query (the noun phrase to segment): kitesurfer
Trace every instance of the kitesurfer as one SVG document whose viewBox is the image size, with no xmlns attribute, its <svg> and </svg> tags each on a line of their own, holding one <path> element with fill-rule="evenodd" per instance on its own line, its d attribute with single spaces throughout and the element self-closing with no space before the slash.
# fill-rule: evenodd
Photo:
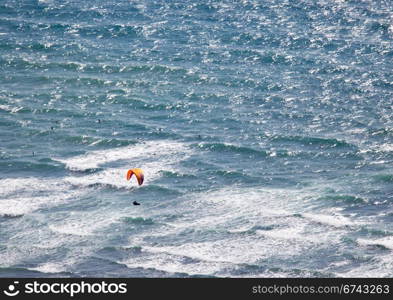
<svg viewBox="0 0 393 300">
<path fill-rule="evenodd" d="M 138 168 L 134 168 L 127 171 L 126 178 L 128 180 L 130 180 L 133 175 L 136 177 L 139 185 L 142 185 L 144 180 L 144 175 L 142 169 Z M 136 201 L 133 201 L 133 205 L 139 205 L 141 204 Z"/>
</svg>

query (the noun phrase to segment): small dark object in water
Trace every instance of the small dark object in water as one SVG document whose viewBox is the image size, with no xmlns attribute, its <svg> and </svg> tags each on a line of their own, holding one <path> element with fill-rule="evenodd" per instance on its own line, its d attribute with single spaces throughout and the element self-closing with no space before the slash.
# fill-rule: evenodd
<svg viewBox="0 0 393 300">
<path fill-rule="evenodd" d="M 136 201 L 135 202 L 134 200 L 133 205 L 139 205 L 141 204 Z"/>
</svg>

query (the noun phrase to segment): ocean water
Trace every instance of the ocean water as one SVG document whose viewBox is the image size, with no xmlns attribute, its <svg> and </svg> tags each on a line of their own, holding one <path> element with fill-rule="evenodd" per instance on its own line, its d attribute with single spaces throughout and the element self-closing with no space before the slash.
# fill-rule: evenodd
<svg viewBox="0 0 393 300">
<path fill-rule="evenodd" d="M 393 2 L 379 0 L 223 1 L 27 0 L 1 0 L 0 10 L 0 276 L 125 277 L 393 277 Z M 145 171 L 145 183 L 141 186 L 125 178 L 126 171 L 135 166 Z M 131 205 L 136 199 L 141 205 Z"/>
</svg>

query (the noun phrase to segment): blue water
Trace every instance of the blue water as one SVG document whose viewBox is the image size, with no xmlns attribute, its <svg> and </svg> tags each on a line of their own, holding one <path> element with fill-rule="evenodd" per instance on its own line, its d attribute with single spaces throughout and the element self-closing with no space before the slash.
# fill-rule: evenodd
<svg viewBox="0 0 393 300">
<path fill-rule="evenodd" d="M 268 1 L 149 1 L 1 0 L 0 9 L 0 276 L 28 276 L 177 277 L 200 276 L 239 277 L 393 277 L 393 5 L 391 1 L 374 0 Z M 125 178 L 126 171 L 134 166 L 145 170 L 145 183 L 141 186 Z M 131 205 L 135 199 L 141 206 Z"/>
</svg>

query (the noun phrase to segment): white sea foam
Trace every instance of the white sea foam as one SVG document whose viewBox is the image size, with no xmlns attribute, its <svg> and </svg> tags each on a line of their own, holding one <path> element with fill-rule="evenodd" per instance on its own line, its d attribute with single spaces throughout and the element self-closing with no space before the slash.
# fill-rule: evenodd
<svg viewBox="0 0 393 300">
<path fill-rule="evenodd" d="M 66 200 L 76 196 L 81 192 L 79 191 L 69 190 L 63 182 L 51 179 L 41 179 L 30 177 L 32 178 L 13 178 L 0 180 L 0 215 L 9 215 L 13 216 L 22 215 L 28 213 L 45 206 L 47 207 L 54 206 Z"/>
<path fill-rule="evenodd" d="M 185 272 L 191 274 L 199 273 L 198 267 L 194 270 L 189 266 L 185 266 L 177 261 L 171 265 L 161 258 L 168 256 L 173 257 L 188 257 L 200 261 L 206 270 L 203 274 L 211 274 L 228 276 L 225 270 L 230 266 L 235 269 L 237 264 L 260 264 L 259 261 L 300 256 L 311 248 L 327 247 L 335 243 L 340 243 L 340 239 L 349 229 L 344 226 L 356 224 L 336 211 L 333 216 L 322 214 L 315 214 L 309 213 L 304 216 L 298 212 L 303 210 L 312 191 L 307 191 L 271 189 L 247 189 L 225 188 L 218 191 L 188 196 L 183 205 L 177 205 L 177 212 L 183 212 L 183 216 L 149 233 L 148 240 L 137 234 L 130 237 L 130 245 L 137 245 L 153 255 L 148 265 L 156 269 L 174 272 Z M 175 245 L 168 243 L 150 243 L 149 241 L 168 240 L 164 237 L 182 237 L 186 232 L 193 235 L 192 239 L 185 239 Z M 131 267 L 144 267 L 142 260 L 129 259 L 121 262 Z M 208 233 L 214 231 L 220 233 L 211 238 L 203 238 L 204 232 Z M 145 212 L 145 217 L 149 217 L 149 212 Z M 332 228 L 326 230 L 326 224 Z"/>
<path fill-rule="evenodd" d="M 20 106 L 16 107 L 13 107 L 9 105 L 0 105 L 0 109 L 11 113 L 16 113 L 24 108 L 25 107 Z"/>
<path fill-rule="evenodd" d="M 305 229 L 306 224 L 301 224 L 299 225 L 285 228 L 281 229 L 271 230 L 265 231 L 267 230 L 257 230 L 257 232 L 271 238 L 276 239 L 280 239 L 282 240 L 289 239 L 305 241 L 307 242 L 312 241 L 309 237 L 306 236 L 304 231 Z"/>
<path fill-rule="evenodd" d="M 0 200 L 0 215 L 9 216 L 21 216 L 27 213 L 34 211 L 45 203 L 47 199 L 40 199 L 28 197 L 24 198 L 20 197 L 16 199 L 10 199 Z"/>
<path fill-rule="evenodd" d="M 321 224 L 335 227 L 340 228 L 338 227 L 343 227 L 355 225 L 355 223 L 348 218 L 338 214 L 334 213 L 331 215 L 320 214 L 310 213 L 303 213 L 302 215 L 306 218 L 314 222 Z"/>
<path fill-rule="evenodd" d="M 44 263 L 32 268 L 28 268 L 29 270 L 36 271 L 44 273 L 58 273 L 66 271 L 66 266 L 62 263 L 57 263 L 47 262 L 49 263 Z"/>
<path fill-rule="evenodd" d="M 32 177 L 25 178 L 9 178 L 0 180 L 0 195 L 2 199 L 16 193 L 30 193 L 33 191 L 47 191 L 53 188 L 55 182 L 52 180 L 44 180 Z"/>
<path fill-rule="evenodd" d="M 178 159 L 184 158 L 185 154 L 189 153 L 189 148 L 184 143 L 163 141 L 150 141 L 130 146 L 104 150 L 91 151 L 85 154 L 64 159 L 60 158 L 56 158 L 54 159 L 65 164 L 68 169 L 76 171 L 83 171 L 96 168 L 104 164 L 117 161 L 123 160 L 126 162 L 126 166 L 130 167 L 135 163 L 142 163 L 147 161 L 151 161 L 155 157 L 165 160 L 165 157 L 171 157 L 171 161 L 176 161 L 175 156 L 179 155 Z"/>
<path fill-rule="evenodd" d="M 300 255 L 312 247 L 320 247 L 337 242 L 347 229 L 346 226 L 354 224 L 351 220 L 341 215 L 336 210 L 333 215 L 308 213 L 298 215 L 298 211 L 303 211 L 308 199 L 312 198 L 313 190 L 266 189 L 248 188 L 225 188 L 209 193 L 197 193 L 189 195 L 182 202 L 177 204 L 177 211 L 184 216 L 167 223 L 147 233 L 133 234 L 129 239 L 132 246 L 139 245 L 149 256 L 145 258 L 130 258 L 120 261 L 130 267 L 152 268 L 169 272 L 184 272 L 188 274 L 213 274 L 227 276 L 228 269 L 235 268 L 237 264 L 255 264 L 271 258 L 288 257 Z M 129 215 L 129 211 L 120 209 L 113 211 L 101 207 L 92 211 L 74 212 L 64 219 L 51 221 L 48 227 L 53 243 L 49 250 L 60 243 L 102 234 L 103 230 Z M 124 169 L 107 168 L 100 172 L 66 177 L 57 182 L 42 182 L 37 179 L 3 181 L 2 193 L 12 197 L 14 190 L 7 185 L 13 184 L 20 191 L 30 193 L 29 186 L 33 185 L 41 193 L 49 190 L 50 186 L 55 186 L 55 196 L 63 201 L 67 199 L 65 195 L 66 190 L 73 186 L 80 186 L 84 188 L 75 190 L 88 192 L 87 186 L 99 184 L 126 188 L 131 185 L 124 178 Z M 221 231 L 221 238 L 184 240 L 179 244 L 148 242 L 169 236 L 182 237 L 186 231 L 194 232 L 196 230 L 200 232 Z M 0 207 L 1 212 L 15 213 L 28 212 L 45 205 L 51 200 L 45 197 L 37 203 L 28 199 L 23 200 L 19 196 L 12 205 L 16 211 L 4 210 L 8 206 Z M 151 173 L 148 177 L 152 180 L 160 176 L 160 170 L 173 167 L 177 157 L 171 155 L 162 161 L 145 163 Z M 56 265 L 43 265 L 36 266 L 37 271 L 60 272 L 65 269 Z M 154 210 L 140 210 L 141 217 L 150 217 L 155 214 Z M 72 252 L 66 259 L 78 261 L 84 259 Z M 29 202 L 28 210 L 21 211 L 24 202 Z M 40 241 L 36 246 L 46 250 Z M 90 253 L 94 248 L 86 248 L 86 254 Z M 184 260 L 193 259 L 193 263 L 184 263 Z M 322 226 L 331 225 L 329 232 Z M 69 266 L 71 262 L 62 262 L 64 266 Z M 14 256 L 17 261 L 22 256 Z M 168 213 L 173 213 L 169 206 Z M 266 231 L 262 228 L 271 226 Z M 149 239 L 145 240 L 147 234 Z"/>
<path fill-rule="evenodd" d="M 353 261 L 348 261 L 347 264 L 348 266 L 345 271 L 340 272 L 340 271 L 334 273 L 336 277 L 349 277 L 347 278 L 356 277 L 360 277 L 381 278 L 385 277 L 390 278 L 393 276 L 393 260 L 390 250 L 388 253 L 375 256 L 373 259 L 369 259 L 369 255 L 357 257 L 357 261 L 362 258 L 364 259 L 362 263 L 353 265 Z M 364 240 L 359 242 L 358 239 L 359 244 L 363 246 L 368 245 L 370 241 Z"/>
<path fill-rule="evenodd" d="M 188 256 L 179 255 L 168 252 L 158 252 L 153 248 L 146 249 L 143 256 L 127 259 L 120 262 L 130 268 L 150 268 L 171 273 L 181 272 L 182 273 L 186 273 L 190 275 L 215 274 L 224 268 L 233 265 L 230 263 L 198 260 L 194 258 L 192 263 L 187 263 L 187 259 L 191 258 Z"/>
<path fill-rule="evenodd" d="M 102 211 L 100 211 L 100 215 L 95 217 L 90 214 L 79 214 L 71 218 L 60 222 L 56 222 L 50 225 L 49 224 L 49 229 L 54 232 L 67 235 L 86 236 L 93 235 L 95 231 L 103 228 L 111 224 L 115 221 L 113 217 L 102 218 Z"/>
<path fill-rule="evenodd" d="M 367 148 L 362 148 L 360 152 L 362 153 L 366 153 L 371 151 L 374 152 L 393 152 L 393 144 L 389 143 L 382 143 L 384 144 L 379 143 L 381 144 L 367 145 Z"/>
<path fill-rule="evenodd" d="M 363 246 L 374 245 L 379 246 L 377 245 L 382 246 L 388 249 L 392 249 L 393 251 L 393 237 L 391 236 L 387 236 L 389 237 L 385 237 L 377 239 L 370 240 L 368 239 L 361 239 L 361 238 L 357 240 L 358 244 Z"/>
<path fill-rule="evenodd" d="M 393 144 L 389 144 L 388 143 L 384 144 L 380 146 L 380 150 L 384 152 L 393 152 Z"/>
</svg>

